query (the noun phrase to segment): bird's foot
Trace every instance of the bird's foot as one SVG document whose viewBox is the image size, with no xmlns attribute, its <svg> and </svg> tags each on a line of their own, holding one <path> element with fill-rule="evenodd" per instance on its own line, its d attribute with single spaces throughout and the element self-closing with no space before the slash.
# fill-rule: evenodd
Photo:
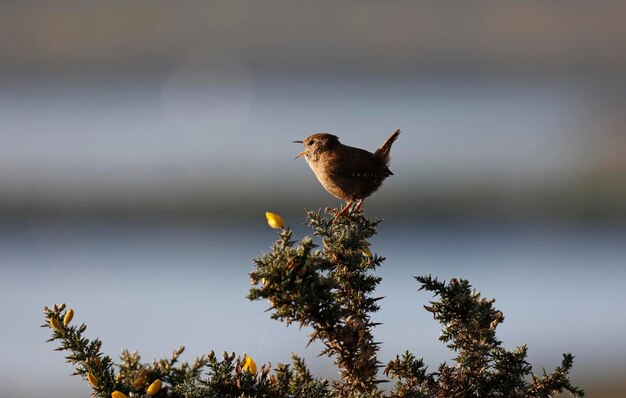
<svg viewBox="0 0 626 398">
<path fill-rule="evenodd" d="M 349 202 L 341 211 L 337 212 L 337 209 L 331 209 L 331 212 L 335 214 L 335 215 L 330 225 L 333 225 L 336 221 L 338 219 L 342 216 L 346 217 L 347 218 L 351 221 L 353 220 L 349 217 L 348 213 L 353 203 L 354 202 Z"/>
<path fill-rule="evenodd" d="M 361 208 L 364 201 L 364 199 L 359 199 L 358 202 L 354 211 L 356 213 L 362 213 L 362 208 Z"/>
</svg>

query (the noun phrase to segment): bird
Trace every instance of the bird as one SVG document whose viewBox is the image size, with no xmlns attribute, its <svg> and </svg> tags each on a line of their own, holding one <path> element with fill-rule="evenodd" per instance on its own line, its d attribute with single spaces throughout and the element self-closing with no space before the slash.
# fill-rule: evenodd
<svg viewBox="0 0 626 398">
<path fill-rule="evenodd" d="M 301 143 L 305 146 L 304 150 L 293 159 L 303 156 L 321 184 L 329 194 L 347 202 L 346 206 L 334 216 L 333 223 L 347 212 L 354 203 L 356 203 L 356 212 L 360 211 L 363 201 L 377 190 L 385 179 L 393 174 L 389 168 L 391 146 L 399 136 L 401 130 L 397 128 L 374 153 L 358 148 L 342 144 L 337 136 L 326 133 L 319 133 L 313 134 L 300 141 L 292 141 L 296 143 Z"/>
</svg>

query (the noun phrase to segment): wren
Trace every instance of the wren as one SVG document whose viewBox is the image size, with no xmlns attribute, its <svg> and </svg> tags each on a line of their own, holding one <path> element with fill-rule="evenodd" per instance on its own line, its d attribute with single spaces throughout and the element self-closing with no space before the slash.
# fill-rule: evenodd
<svg viewBox="0 0 626 398">
<path fill-rule="evenodd" d="M 303 143 L 306 149 L 295 157 L 297 159 L 303 155 L 319 181 L 326 190 L 332 195 L 347 202 L 345 208 L 336 214 L 333 222 L 346 213 L 352 205 L 356 203 L 355 211 L 359 212 L 364 200 L 377 190 L 385 179 L 394 174 L 389 170 L 390 154 L 391 146 L 400 134 L 399 128 L 373 153 L 362 149 L 343 145 L 335 135 L 324 133 L 318 133 L 309 136 L 302 141 L 293 141 L 297 143 Z"/>
</svg>

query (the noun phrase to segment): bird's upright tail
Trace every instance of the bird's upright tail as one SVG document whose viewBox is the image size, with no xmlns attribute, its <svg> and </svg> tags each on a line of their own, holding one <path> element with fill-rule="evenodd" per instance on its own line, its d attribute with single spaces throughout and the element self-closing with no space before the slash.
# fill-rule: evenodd
<svg viewBox="0 0 626 398">
<path fill-rule="evenodd" d="M 374 156 L 376 159 L 386 166 L 388 166 L 390 161 L 390 151 L 392 145 L 398 137 L 400 133 L 400 129 L 397 129 L 383 144 L 382 146 L 375 151 Z"/>
</svg>

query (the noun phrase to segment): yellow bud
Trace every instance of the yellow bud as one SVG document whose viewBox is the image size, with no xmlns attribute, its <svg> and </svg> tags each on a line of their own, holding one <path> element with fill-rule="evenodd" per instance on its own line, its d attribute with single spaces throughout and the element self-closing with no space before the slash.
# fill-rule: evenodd
<svg viewBox="0 0 626 398">
<path fill-rule="evenodd" d="M 65 315 L 63 321 L 64 326 L 67 326 L 71 321 L 73 319 L 74 313 L 73 309 L 70 309 Z"/>
<path fill-rule="evenodd" d="M 242 370 L 247 371 L 252 374 L 256 374 L 257 370 L 256 364 L 254 360 L 250 357 L 246 356 L 244 360 L 244 365 Z"/>
<path fill-rule="evenodd" d="M 52 316 L 49 323 L 51 328 L 52 328 L 59 331 L 63 329 L 61 325 L 57 319 L 53 317 Z"/>
<path fill-rule="evenodd" d="M 136 377 L 133 382 L 133 386 L 136 388 L 138 388 L 140 387 L 145 383 L 146 379 L 145 377 Z"/>
<path fill-rule="evenodd" d="M 133 381 L 133 387 L 138 388 L 143 385 L 146 381 L 147 375 L 147 370 L 144 368 L 142 368 L 137 371 Z"/>
<path fill-rule="evenodd" d="M 95 356 L 97 357 L 93 357 L 92 361 L 95 366 L 100 366 L 101 362 L 99 357 Z"/>
<path fill-rule="evenodd" d="M 281 216 L 277 214 L 269 212 L 265 213 L 267 220 L 267 221 L 270 227 L 276 229 L 284 229 L 285 225 L 283 220 Z"/>
<path fill-rule="evenodd" d="M 145 378 L 147 376 L 147 372 L 146 368 L 142 367 L 137 372 L 135 376 L 137 378 Z"/>
<path fill-rule="evenodd" d="M 120 383 L 121 382 L 123 377 L 121 373 L 122 372 L 118 372 L 116 376 L 116 380 L 115 378 L 116 383 Z"/>
<path fill-rule="evenodd" d="M 126 394 L 123 393 L 117 390 L 115 390 L 111 395 L 112 398 L 127 398 Z"/>
<path fill-rule="evenodd" d="M 153 396 L 155 394 L 160 390 L 162 383 L 159 379 L 156 379 L 147 389 L 147 393 L 149 396 Z"/>
<path fill-rule="evenodd" d="M 99 387 L 99 381 L 98 379 L 93 373 L 89 372 L 87 378 L 89 382 L 92 386 L 96 388 Z"/>
<path fill-rule="evenodd" d="M 369 248 L 370 244 L 368 242 L 364 242 L 362 248 L 362 252 L 364 256 L 368 257 L 372 257 L 372 254 Z"/>
</svg>

